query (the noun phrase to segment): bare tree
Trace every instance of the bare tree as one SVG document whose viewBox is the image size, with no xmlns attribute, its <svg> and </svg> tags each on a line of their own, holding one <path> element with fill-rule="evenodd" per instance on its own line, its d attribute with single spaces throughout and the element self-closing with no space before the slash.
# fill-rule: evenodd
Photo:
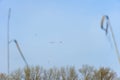
<svg viewBox="0 0 120 80">
<path fill-rule="evenodd" d="M 38 66 L 34 67 L 25 67 L 23 70 L 19 69 L 13 72 L 9 75 L 9 80 L 120 80 L 120 76 L 119 78 L 116 73 L 113 71 L 111 69 L 102 67 L 98 69 L 96 69 L 92 66 L 84 65 L 79 69 L 79 71 L 78 73 L 74 67 L 68 67 L 56 68 L 56 67 L 48 69 L 43 69 L 43 68 Z M 8 75 L 4 74 L 0 74 L 0 80 L 6 80 L 8 79 Z"/>
<path fill-rule="evenodd" d="M 86 65 L 83 65 L 81 69 L 79 69 L 80 75 L 80 80 L 93 80 L 94 71 L 95 71 L 94 67 Z"/>
<path fill-rule="evenodd" d="M 111 70 L 108 68 L 101 67 L 99 70 L 95 71 L 94 76 L 94 80 L 115 80 L 116 76 L 116 73 Z"/>
</svg>

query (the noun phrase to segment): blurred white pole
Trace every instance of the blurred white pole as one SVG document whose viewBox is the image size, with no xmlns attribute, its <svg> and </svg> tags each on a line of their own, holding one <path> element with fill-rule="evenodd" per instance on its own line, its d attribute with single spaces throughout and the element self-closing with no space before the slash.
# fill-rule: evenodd
<svg viewBox="0 0 120 80">
<path fill-rule="evenodd" d="M 17 41 L 18 40 L 14 40 L 14 44 L 15 43 L 18 50 L 21 56 L 27 67 L 28 67 L 28 64 L 23 54 Z"/>
<path fill-rule="evenodd" d="M 110 23 L 109 21 L 110 29 L 112 36 L 115 48 L 117 57 L 118 57 L 119 65 L 120 63 L 120 57 L 118 48 L 115 38 L 112 28 L 111 24 Z"/>
<path fill-rule="evenodd" d="M 8 80 L 9 80 L 9 73 L 10 67 L 9 69 L 10 66 L 9 57 L 10 59 L 9 54 L 9 25 L 11 13 L 11 8 L 9 8 L 8 17 L 7 30 L 7 59 L 8 67 L 7 65 L 8 70 L 7 68 L 8 72 Z"/>
<path fill-rule="evenodd" d="M 115 38 L 114 33 L 112 27 L 110 23 L 109 17 L 105 15 L 105 16 L 102 17 L 101 23 L 101 27 L 105 32 L 106 30 L 106 34 L 107 34 L 108 28 L 109 25 L 112 36 L 113 42 L 115 47 L 117 58 L 118 56 L 119 65 L 120 63 L 120 57 L 118 48 Z M 103 27 L 104 21 L 106 18 L 107 22 L 106 28 Z"/>
<path fill-rule="evenodd" d="M 9 34 L 10 36 L 9 31 L 9 26 L 11 14 L 11 8 L 9 8 L 8 15 L 7 29 L 7 62 L 8 66 L 7 64 L 8 76 L 8 80 L 9 80 L 10 68 L 10 53 L 9 50 L 10 52 L 9 45 L 12 41 L 12 39 L 10 42 L 9 38 Z M 23 55 L 23 54 L 21 50 L 17 41 L 15 39 L 14 41 L 19 52 L 27 67 L 28 69 L 28 64 L 24 56 Z"/>
<path fill-rule="evenodd" d="M 28 65 L 27 61 L 24 56 L 20 47 L 17 41 L 18 40 L 13 39 L 15 40 L 11 40 L 10 39 L 9 44 L 12 42 L 14 42 L 16 46 L 18 51 L 19 51 L 20 55 L 22 58 L 27 68 L 28 66 Z"/>
</svg>

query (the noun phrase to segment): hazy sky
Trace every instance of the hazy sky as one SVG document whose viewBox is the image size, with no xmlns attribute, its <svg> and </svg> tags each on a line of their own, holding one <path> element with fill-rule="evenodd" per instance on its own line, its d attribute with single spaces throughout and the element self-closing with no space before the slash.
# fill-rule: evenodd
<svg viewBox="0 0 120 80">
<path fill-rule="evenodd" d="M 24 55 L 31 66 L 39 65 L 48 68 L 55 66 L 57 67 L 66 66 L 75 66 L 77 69 L 81 67 L 81 65 L 86 64 L 94 66 L 97 68 L 101 67 L 101 66 L 113 68 L 112 69 L 119 73 L 120 71 L 120 66 L 118 62 L 117 56 L 116 56 L 113 44 L 111 46 L 112 39 L 110 39 L 110 36 L 106 37 L 105 32 L 101 30 L 100 25 L 101 17 L 104 15 L 109 15 L 112 26 L 115 34 L 116 40 L 118 45 L 120 45 L 120 36 L 119 38 L 120 30 L 120 0 L 16 0 L 0 0 L 0 72 L 7 72 L 7 25 L 8 9 L 11 8 L 10 31 L 10 40 L 16 39 L 18 41 Z M 10 43 L 10 71 L 16 70 L 18 68 L 23 68 L 25 65 L 14 43 Z"/>
</svg>

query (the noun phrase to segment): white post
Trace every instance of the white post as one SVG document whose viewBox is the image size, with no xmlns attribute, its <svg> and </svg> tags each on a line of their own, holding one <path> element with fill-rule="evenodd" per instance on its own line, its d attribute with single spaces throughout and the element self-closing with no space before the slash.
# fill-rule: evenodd
<svg viewBox="0 0 120 80">
<path fill-rule="evenodd" d="M 9 54 L 9 24 L 10 20 L 11 8 L 9 8 L 8 17 L 7 30 L 7 59 L 8 67 L 7 65 L 8 71 L 8 80 L 9 80 L 9 75 L 10 67 L 9 69 L 10 66 L 9 57 L 10 59 Z"/>
</svg>

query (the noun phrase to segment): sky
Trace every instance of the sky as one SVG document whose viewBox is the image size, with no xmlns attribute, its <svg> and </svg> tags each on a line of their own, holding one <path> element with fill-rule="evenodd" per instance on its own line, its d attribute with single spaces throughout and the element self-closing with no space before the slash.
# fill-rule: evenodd
<svg viewBox="0 0 120 80">
<path fill-rule="evenodd" d="M 16 39 L 18 42 L 25 57 L 27 61 L 30 66 L 34 66 L 38 65 L 47 68 L 54 67 L 71 66 L 75 66 L 78 70 L 82 65 L 87 64 L 96 68 L 102 67 L 102 66 L 111 68 L 113 70 L 119 74 L 120 74 L 120 65 L 117 58 L 112 40 L 110 33 L 106 38 L 105 32 L 101 30 L 100 26 L 100 22 L 103 15 L 107 15 L 110 17 L 110 21 L 115 35 L 116 41 L 119 49 L 120 51 L 120 36 L 119 38 L 120 31 L 120 27 L 119 29 L 120 23 L 119 24 L 120 14 L 120 0 L 16 0 L 0 0 L 0 72 L 1 72 L 7 73 L 7 25 L 8 11 L 10 7 L 11 9 L 10 28 L 10 40 L 12 40 Z M 24 68 L 25 64 L 20 55 L 14 43 L 12 42 L 9 44 L 10 48 L 10 72 L 11 72 L 19 68 Z"/>
</svg>

